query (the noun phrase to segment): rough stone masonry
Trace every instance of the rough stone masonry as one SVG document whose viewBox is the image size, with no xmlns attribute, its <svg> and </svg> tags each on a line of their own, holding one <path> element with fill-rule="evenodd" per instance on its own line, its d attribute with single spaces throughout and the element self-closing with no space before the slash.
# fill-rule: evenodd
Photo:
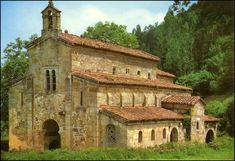
<svg viewBox="0 0 235 161">
<path fill-rule="evenodd" d="M 157 65 L 160 60 L 158 57 L 140 50 L 128 48 L 108 43 L 77 36 L 61 30 L 61 11 L 55 7 L 51 0 L 48 5 L 42 12 L 43 27 L 41 37 L 28 44 L 27 48 L 29 55 L 29 72 L 23 77 L 11 85 L 9 93 L 9 146 L 10 150 L 34 149 L 42 151 L 48 149 L 62 148 L 67 149 L 79 149 L 89 147 L 140 147 L 145 148 L 169 142 L 181 142 L 188 140 L 203 142 L 209 142 L 216 137 L 218 119 L 204 114 L 204 109 L 205 103 L 200 96 L 191 96 L 192 89 L 190 88 L 174 84 L 175 76 L 171 74 L 158 69 Z"/>
</svg>

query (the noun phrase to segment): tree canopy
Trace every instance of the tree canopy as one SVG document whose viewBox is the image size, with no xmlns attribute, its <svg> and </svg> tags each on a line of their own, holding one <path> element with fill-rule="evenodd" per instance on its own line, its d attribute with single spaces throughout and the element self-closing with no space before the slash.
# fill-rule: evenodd
<svg viewBox="0 0 235 161">
<path fill-rule="evenodd" d="M 91 27 L 93 26 L 88 27 L 84 33 L 83 32 L 83 36 L 93 39 L 101 40 L 102 41 L 116 44 L 128 47 L 134 48 L 138 48 L 139 46 L 136 36 L 131 33 L 128 33 L 126 29 L 126 26 L 122 25 L 114 24 L 116 23 L 112 22 L 105 21 L 105 23 L 101 22 L 96 23 L 95 26 Z"/>
<path fill-rule="evenodd" d="M 161 61 L 159 67 L 174 74 L 178 77 L 177 83 L 185 85 L 192 86 L 194 90 L 194 94 L 200 94 L 204 96 L 209 95 L 215 92 L 225 92 L 229 91 L 232 92 L 234 76 L 233 63 L 234 56 L 233 55 L 234 34 L 233 27 L 234 22 L 233 19 L 233 1 L 199 1 L 189 6 L 189 0 L 183 1 L 176 1 L 169 9 L 164 19 L 164 22 L 160 24 L 156 23 L 153 25 L 148 25 L 142 31 L 138 24 L 133 30 L 133 34 L 137 36 L 141 49 L 151 53 L 160 57 Z"/>
</svg>

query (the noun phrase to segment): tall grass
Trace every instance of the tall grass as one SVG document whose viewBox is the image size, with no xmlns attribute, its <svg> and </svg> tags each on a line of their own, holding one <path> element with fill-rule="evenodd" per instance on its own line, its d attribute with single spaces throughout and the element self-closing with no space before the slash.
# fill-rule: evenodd
<svg viewBox="0 0 235 161">
<path fill-rule="evenodd" d="M 154 148 L 141 149 L 111 148 L 92 148 L 76 151 L 72 151 L 60 149 L 49 151 L 40 152 L 29 150 L 30 151 L 14 152 L 2 152 L 2 159 L 7 160 L 51 160 L 49 159 L 56 160 L 109 160 L 113 159 L 120 160 L 129 160 L 152 159 L 203 159 L 234 159 L 234 144 L 233 146 L 234 138 L 227 136 L 223 136 L 208 144 L 196 143 L 189 142 L 174 144 L 170 143 L 154 147 Z"/>
</svg>

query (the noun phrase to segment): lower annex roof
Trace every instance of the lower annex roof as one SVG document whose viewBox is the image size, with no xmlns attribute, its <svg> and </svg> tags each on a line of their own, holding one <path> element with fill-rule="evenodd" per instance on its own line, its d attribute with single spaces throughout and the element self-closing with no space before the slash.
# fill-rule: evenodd
<svg viewBox="0 0 235 161">
<path fill-rule="evenodd" d="M 138 122 L 149 121 L 153 121 L 162 120 L 160 121 L 167 120 L 183 120 L 184 118 L 183 116 L 174 112 L 163 108 L 157 107 L 141 107 L 143 106 L 135 107 L 123 107 L 113 106 L 103 105 L 101 106 L 102 110 L 100 112 L 106 115 L 114 118 L 121 122 L 125 122 L 123 123 L 130 122 Z"/>
<path fill-rule="evenodd" d="M 104 73 L 98 72 L 94 72 L 77 70 L 73 70 L 72 75 L 78 77 L 89 80 L 94 81 L 98 83 L 108 84 L 125 85 L 133 85 L 144 86 L 160 88 L 167 89 L 175 89 L 188 91 L 192 91 L 192 89 L 187 87 L 163 81 L 158 79 L 153 79 L 155 80 L 141 78 L 137 77 L 120 75 L 115 75 Z"/>
<path fill-rule="evenodd" d="M 190 105 L 194 105 L 198 102 L 200 101 L 204 104 L 206 104 L 203 99 L 199 96 L 185 96 L 177 95 L 175 96 L 171 96 L 167 97 L 161 101 L 163 102 L 161 103 L 172 104 L 181 104 Z"/>
</svg>

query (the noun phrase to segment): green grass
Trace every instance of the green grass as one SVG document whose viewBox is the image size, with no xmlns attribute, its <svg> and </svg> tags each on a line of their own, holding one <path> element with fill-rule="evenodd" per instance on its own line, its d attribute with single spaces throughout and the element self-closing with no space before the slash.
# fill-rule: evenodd
<svg viewBox="0 0 235 161">
<path fill-rule="evenodd" d="M 2 152 L 2 159 L 7 160 L 46 160 L 50 159 L 57 160 L 91 160 L 122 159 L 129 160 L 152 159 L 156 160 L 157 159 L 187 159 L 185 160 L 194 159 L 200 160 L 213 159 L 218 159 L 222 160 L 225 159 L 229 159 L 234 160 L 234 138 L 227 136 L 223 136 L 218 138 L 214 141 L 209 144 L 195 143 L 188 142 L 175 144 L 170 143 L 159 146 L 153 148 L 141 149 L 136 149 L 114 148 L 103 148 L 99 149 L 95 148 L 91 148 L 77 151 L 71 151 L 59 149 L 58 150 L 41 152 L 32 151 L 12 152 Z"/>
</svg>

